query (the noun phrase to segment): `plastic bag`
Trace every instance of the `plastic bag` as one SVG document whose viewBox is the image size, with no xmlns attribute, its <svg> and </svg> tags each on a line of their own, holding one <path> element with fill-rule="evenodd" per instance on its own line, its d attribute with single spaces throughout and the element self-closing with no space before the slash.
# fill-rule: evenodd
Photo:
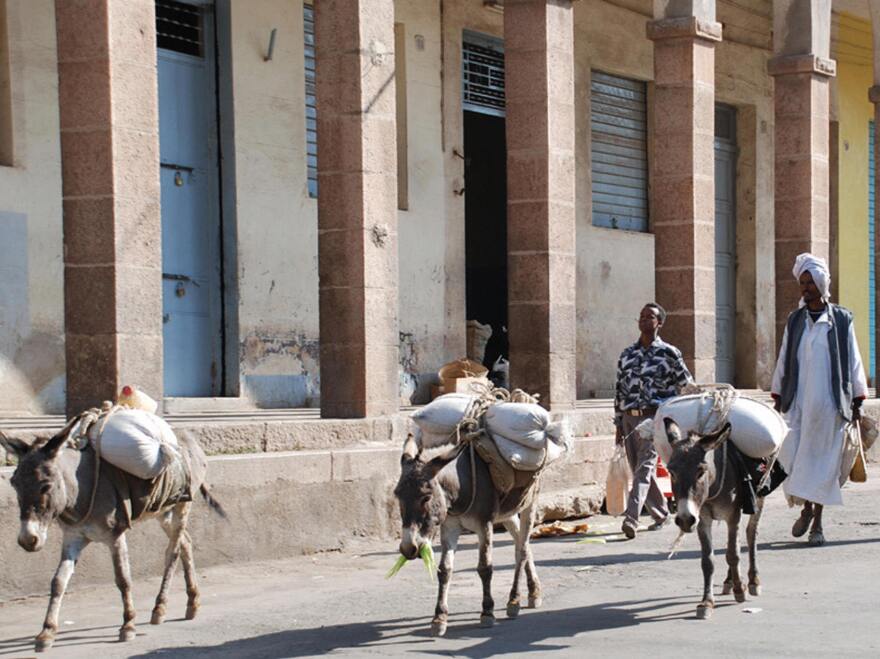
<svg viewBox="0 0 880 659">
<path fill-rule="evenodd" d="M 625 512 L 632 476 L 623 444 L 618 444 L 610 461 L 606 484 L 606 507 L 608 515 L 619 516 Z"/>
<path fill-rule="evenodd" d="M 864 452 L 859 424 L 855 423 L 847 423 L 844 430 L 844 440 L 839 482 L 841 486 L 848 480 L 855 482 L 865 482 L 867 478 Z"/>
</svg>

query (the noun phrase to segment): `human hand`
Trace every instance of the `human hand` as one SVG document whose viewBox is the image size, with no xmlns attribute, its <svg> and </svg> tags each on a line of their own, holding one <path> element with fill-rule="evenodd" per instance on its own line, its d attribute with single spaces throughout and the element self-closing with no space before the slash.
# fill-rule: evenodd
<svg viewBox="0 0 880 659">
<path fill-rule="evenodd" d="M 853 406 L 851 414 L 852 422 L 854 423 L 858 422 L 861 418 L 861 412 L 860 407 Z"/>
</svg>

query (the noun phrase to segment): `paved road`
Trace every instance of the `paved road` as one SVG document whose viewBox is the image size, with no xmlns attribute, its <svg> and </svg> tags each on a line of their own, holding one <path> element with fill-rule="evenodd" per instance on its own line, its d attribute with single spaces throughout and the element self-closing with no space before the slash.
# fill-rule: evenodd
<svg viewBox="0 0 880 659">
<path fill-rule="evenodd" d="M 880 606 L 880 467 L 872 466 L 869 483 L 846 488 L 847 507 L 832 511 L 826 522 L 827 546 L 813 549 L 788 537 L 794 515 L 777 493 L 770 499 L 762 523 L 759 559 L 765 594 L 739 605 L 729 596 L 718 596 L 718 607 L 711 621 L 696 621 L 693 611 L 702 591 L 696 536 L 689 536 L 674 559 L 666 560 L 667 551 L 677 531 L 672 528 L 641 534 L 634 542 L 619 539 L 616 520 L 602 516 L 589 520 L 594 533 L 610 532 L 605 543 L 578 544 L 570 537 L 535 542 L 535 553 L 546 596 L 542 610 L 525 610 L 517 621 L 506 620 L 503 612 L 513 552 L 507 535 L 499 535 L 496 551 L 496 600 L 499 623 L 490 630 L 477 626 L 481 587 L 475 570 L 476 554 L 471 536 L 459 554 L 450 600 L 452 610 L 447 638 L 433 640 L 428 633 L 435 593 L 421 565 L 409 564 L 392 581 L 383 578 L 395 558 L 390 543 L 361 542 L 354 553 L 322 555 L 205 570 L 202 574 L 203 606 L 197 621 L 182 621 L 185 602 L 181 578 L 176 579 L 168 622 L 156 628 L 147 624 L 158 578 L 136 583 L 136 599 L 140 623 L 136 640 L 124 645 L 115 641 L 122 614 L 108 562 L 108 586 L 75 590 L 66 598 L 62 611 L 62 631 L 50 657 L 124 657 L 298 657 L 319 655 L 462 656 L 519 655 L 631 657 L 641 653 L 656 656 L 880 656 L 877 618 Z M 44 598 L 31 598 L 0 606 L 0 657 L 33 656 L 31 638 L 39 629 L 45 605 Z M 716 554 L 716 584 L 724 577 L 723 557 Z M 716 543 L 721 543 L 722 531 L 716 528 Z"/>
</svg>

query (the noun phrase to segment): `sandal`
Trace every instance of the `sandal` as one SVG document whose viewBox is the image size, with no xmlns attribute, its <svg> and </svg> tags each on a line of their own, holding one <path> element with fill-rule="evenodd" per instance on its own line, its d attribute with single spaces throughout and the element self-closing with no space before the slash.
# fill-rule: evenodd
<svg viewBox="0 0 880 659">
<path fill-rule="evenodd" d="M 791 532 L 793 537 L 798 538 L 804 535 L 809 528 L 810 522 L 812 521 L 813 515 L 812 511 L 808 511 L 804 510 L 792 526 Z"/>
</svg>

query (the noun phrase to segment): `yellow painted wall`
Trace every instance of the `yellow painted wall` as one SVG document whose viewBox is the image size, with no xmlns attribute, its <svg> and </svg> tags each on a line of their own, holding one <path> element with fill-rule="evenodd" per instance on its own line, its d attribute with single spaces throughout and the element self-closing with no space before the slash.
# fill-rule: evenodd
<svg viewBox="0 0 880 659">
<path fill-rule="evenodd" d="M 839 184 L 838 207 L 839 226 L 838 243 L 839 265 L 839 303 L 854 312 L 857 337 L 862 357 L 867 371 L 869 352 L 869 302 L 868 279 L 869 275 L 868 212 L 869 122 L 874 119 L 873 106 L 868 99 L 868 90 L 872 84 L 872 54 L 871 27 L 868 22 L 846 15 L 835 16 L 837 32 L 832 55 L 837 61 L 837 69 L 839 136 L 838 146 L 839 160 Z"/>
</svg>

